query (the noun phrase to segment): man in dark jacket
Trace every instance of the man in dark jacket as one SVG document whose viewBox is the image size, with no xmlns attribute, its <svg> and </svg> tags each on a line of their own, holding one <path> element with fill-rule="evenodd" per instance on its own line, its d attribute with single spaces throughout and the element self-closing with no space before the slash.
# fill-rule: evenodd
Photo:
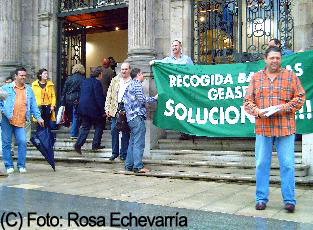
<svg viewBox="0 0 313 230">
<path fill-rule="evenodd" d="M 104 123 L 105 111 L 104 112 L 105 101 L 101 81 L 103 77 L 102 67 L 96 67 L 92 72 L 90 78 L 82 81 L 80 88 L 79 108 L 79 112 L 82 122 L 80 132 L 77 140 L 74 146 L 75 151 L 81 154 L 81 148 L 84 144 L 89 133 L 90 128 L 93 125 L 95 129 L 95 132 L 92 144 L 92 150 L 101 149 L 105 147 L 100 145 L 102 137 L 104 127 Z"/>
</svg>

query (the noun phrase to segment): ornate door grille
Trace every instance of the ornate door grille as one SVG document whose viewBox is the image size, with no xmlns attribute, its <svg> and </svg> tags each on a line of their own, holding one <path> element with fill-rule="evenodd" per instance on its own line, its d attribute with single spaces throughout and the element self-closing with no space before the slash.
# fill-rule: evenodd
<svg viewBox="0 0 313 230">
<path fill-rule="evenodd" d="M 58 65 L 59 76 L 58 79 L 58 88 L 59 92 L 58 95 L 61 95 L 61 91 L 63 87 L 65 81 L 67 77 L 71 75 L 72 68 L 74 65 L 79 63 L 86 66 L 86 32 L 85 27 L 69 22 L 64 19 L 59 19 L 59 32 Z"/>
<path fill-rule="evenodd" d="M 193 0 L 193 17 L 192 26 L 194 27 L 193 36 L 193 57 L 195 63 L 204 64 L 230 63 L 237 62 L 254 61 L 260 59 L 266 48 L 269 40 L 273 38 L 277 38 L 281 40 L 284 49 L 293 49 L 293 30 L 294 26 L 291 14 L 291 0 L 228 0 L 224 1 L 218 0 Z"/>
</svg>

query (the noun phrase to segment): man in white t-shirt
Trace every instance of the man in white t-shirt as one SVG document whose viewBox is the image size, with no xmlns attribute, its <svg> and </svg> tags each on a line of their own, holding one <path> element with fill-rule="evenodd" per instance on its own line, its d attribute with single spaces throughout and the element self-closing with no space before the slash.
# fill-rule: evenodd
<svg viewBox="0 0 313 230">
<path fill-rule="evenodd" d="M 117 76 L 113 78 L 108 89 L 107 94 L 105 105 L 105 110 L 107 118 L 112 118 L 111 130 L 112 140 L 112 155 L 109 160 L 113 160 L 119 156 L 120 156 L 120 159 L 124 161 L 126 159 L 128 146 L 130 135 L 130 131 L 122 131 L 121 148 L 119 148 L 119 132 L 116 128 L 116 115 L 118 107 L 122 101 L 123 96 L 128 85 L 130 84 L 131 80 L 130 74 L 131 68 L 129 63 L 123 63 L 121 66 L 121 72 Z"/>
</svg>

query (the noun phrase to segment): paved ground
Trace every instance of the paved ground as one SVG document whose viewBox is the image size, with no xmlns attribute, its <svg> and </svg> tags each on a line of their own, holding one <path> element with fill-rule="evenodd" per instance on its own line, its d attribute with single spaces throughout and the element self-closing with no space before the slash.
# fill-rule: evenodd
<svg viewBox="0 0 313 230">
<path fill-rule="evenodd" d="M 174 229 L 186 223 L 189 225 L 183 229 L 313 229 L 313 190 L 306 188 L 297 188 L 297 197 L 298 203 L 295 213 L 291 214 L 285 212 L 282 205 L 279 187 L 271 187 L 270 200 L 268 207 L 265 211 L 256 211 L 254 207 L 255 203 L 254 199 L 255 185 L 246 185 L 199 181 L 170 179 L 117 174 L 111 172 L 113 165 L 102 168 L 75 166 L 58 166 L 55 173 L 47 164 L 28 163 L 28 174 L 21 174 L 15 173 L 7 177 L 0 177 L 0 218 L 5 218 L 10 211 L 18 213 L 22 216 L 23 229 Z M 94 227 L 90 216 L 96 216 L 99 225 L 105 224 L 105 227 Z M 139 227 L 135 220 L 144 215 L 141 221 L 146 220 L 146 227 Z M 15 217 L 11 213 L 8 223 L 12 224 L 20 217 Z M 78 228 L 88 223 L 85 217 L 89 217 L 89 227 Z M 57 227 L 47 227 L 45 221 L 51 224 L 57 224 Z M 5 223 L 1 229 L 17 229 L 19 228 L 9 228 Z M 47 213 L 58 218 L 47 218 Z M 131 223 L 126 219 L 134 216 Z M 167 227 L 157 227 L 167 223 Z M 150 221 L 154 227 L 148 227 Z M 4 171 L 1 164 L 0 171 Z M 30 218 L 37 219 L 38 223 Z"/>
</svg>

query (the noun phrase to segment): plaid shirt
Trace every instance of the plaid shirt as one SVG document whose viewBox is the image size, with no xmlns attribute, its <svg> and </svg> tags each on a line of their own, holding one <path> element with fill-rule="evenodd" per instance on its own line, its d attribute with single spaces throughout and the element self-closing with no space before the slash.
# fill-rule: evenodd
<svg viewBox="0 0 313 230">
<path fill-rule="evenodd" d="M 140 115 L 145 117 L 146 119 L 146 111 L 145 104 L 148 103 L 153 103 L 157 100 L 153 97 L 146 97 L 144 94 L 143 88 L 141 82 L 138 80 L 132 80 L 128 87 L 126 89 L 123 98 L 123 100 L 126 112 L 127 120 L 128 122 Z"/>
<path fill-rule="evenodd" d="M 280 72 L 272 81 L 267 74 L 265 69 L 254 74 L 249 85 L 244 101 L 244 107 L 246 112 L 256 117 L 255 134 L 271 137 L 274 136 L 285 136 L 293 134 L 296 132 L 295 117 L 295 112 L 303 106 L 305 99 L 305 92 L 298 77 L 291 71 L 282 68 Z M 278 112 L 266 118 L 262 118 L 258 117 L 258 113 L 259 109 L 263 109 L 274 105 L 282 105 L 281 111 Z"/>
</svg>

